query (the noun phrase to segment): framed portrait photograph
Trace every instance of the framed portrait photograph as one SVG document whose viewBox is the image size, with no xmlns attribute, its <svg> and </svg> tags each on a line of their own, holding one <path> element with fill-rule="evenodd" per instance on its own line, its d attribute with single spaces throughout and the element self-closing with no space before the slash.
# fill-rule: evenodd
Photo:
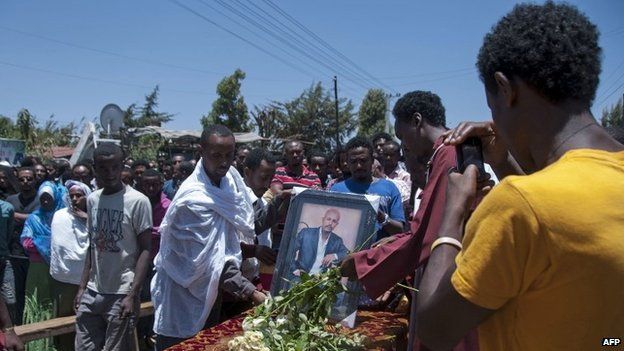
<svg viewBox="0 0 624 351">
<path fill-rule="evenodd" d="M 282 291 L 287 291 L 291 285 L 299 281 L 302 271 L 312 275 L 325 272 L 328 268 L 338 266 L 349 253 L 370 247 L 375 234 L 376 212 L 376 197 L 361 195 L 329 192 L 316 190 L 306 190 L 293 198 L 288 212 L 271 287 L 271 293 L 274 297 Z M 345 278 L 342 282 L 348 288 L 348 293 L 339 295 L 332 311 L 332 318 L 341 321 L 356 311 L 361 287 L 359 283 L 349 281 Z"/>
</svg>

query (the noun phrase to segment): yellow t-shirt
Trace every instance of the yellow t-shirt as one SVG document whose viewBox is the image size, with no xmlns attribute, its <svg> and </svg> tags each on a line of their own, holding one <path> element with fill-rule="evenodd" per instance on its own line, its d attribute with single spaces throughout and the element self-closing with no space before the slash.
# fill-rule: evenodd
<svg viewBox="0 0 624 351">
<path fill-rule="evenodd" d="M 462 296 L 476 305 L 497 311 L 479 326 L 480 350 L 528 351 L 533 350 L 622 350 L 622 344 L 617 347 L 603 347 L 603 338 L 624 338 L 624 152 L 612 153 L 596 150 L 571 150 L 554 164 L 532 175 L 507 177 L 480 204 L 468 222 L 463 242 L 464 250 L 456 257 L 457 268 L 452 277 L 452 284 Z"/>
</svg>

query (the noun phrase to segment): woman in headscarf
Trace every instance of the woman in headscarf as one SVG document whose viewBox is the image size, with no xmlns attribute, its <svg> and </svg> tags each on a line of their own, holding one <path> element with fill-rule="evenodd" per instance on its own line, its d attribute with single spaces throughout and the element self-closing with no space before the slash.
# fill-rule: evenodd
<svg viewBox="0 0 624 351">
<path fill-rule="evenodd" d="M 89 186 L 79 181 L 73 180 L 67 180 L 64 185 L 67 190 L 64 199 L 66 207 L 59 210 L 54 214 L 51 225 L 50 275 L 53 279 L 52 284 L 52 296 L 54 307 L 54 317 L 70 316 L 74 314 L 72 297 L 76 296 L 89 246 L 89 237 L 86 224 L 87 218 L 86 200 L 91 191 Z M 74 332 L 55 337 L 55 345 L 58 350 L 71 350 L 74 346 Z"/>
<path fill-rule="evenodd" d="M 66 207 L 59 210 L 55 213 L 51 226 L 51 241 L 50 274 L 56 281 L 75 285 L 79 284 L 89 243 L 86 222 L 87 218 L 86 207 L 86 199 L 91 192 L 90 187 L 81 182 L 73 180 L 69 180 L 65 182 L 65 186 L 68 191 L 64 199 Z"/>
<path fill-rule="evenodd" d="M 26 291 L 27 295 L 32 295 L 37 289 L 37 297 L 40 303 L 44 299 L 48 299 L 52 296 L 50 286 L 52 281 L 49 271 L 51 239 L 51 224 L 54 213 L 65 206 L 62 199 L 63 191 L 53 183 L 49 181 L 44 181 L 39 188 L 37 195 L 40 203 L 40 207 L 29 215 L 26 220 L 20 239 L 23 247 L 29 257 L 30 265 L 27 278 L 26 287 Z"/>
</svg>

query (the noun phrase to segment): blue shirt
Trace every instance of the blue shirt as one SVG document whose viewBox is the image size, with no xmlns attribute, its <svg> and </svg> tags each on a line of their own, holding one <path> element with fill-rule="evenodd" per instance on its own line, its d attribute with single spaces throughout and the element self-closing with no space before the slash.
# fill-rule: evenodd
<svg viewBox="0 0 624 351">
<path fill-rule="evenodd" d="M 174 197 L 179 187 L 179 182 L 174 181 L 174 179 L 171 179 L 164 182 L 163 188 L 162 190 L 163 192 L 169 200 L 173 200 Z"/>
<path fill-rule="evenodd" d="M 397 187 L 391 181 L 384 179 L 374 179 L 372 183 L 365 183 L 357 181 L 351 177 L 344 181 L 334 184 L 330 190 L 335 192 L 377 195 L 381 197 L 379 209 L 383 212 L 388 214 L 391 219 L 405 223 L 405 216 L 400 193 Z M 383 231 L 379 223 L 377 221 L 376 226 L 377 231 L 375 241 L 390 235 Z"/>
</svg>

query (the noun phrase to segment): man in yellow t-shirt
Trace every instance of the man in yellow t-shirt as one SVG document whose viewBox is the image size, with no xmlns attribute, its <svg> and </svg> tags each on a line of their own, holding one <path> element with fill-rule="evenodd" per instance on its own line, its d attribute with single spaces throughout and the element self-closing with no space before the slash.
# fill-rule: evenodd
<svg viewBox="0 0 624 351">
<path fill-rule="evenodd" d="M 429 263 L 420 286 L 417 321 L 419 337 L 429 349 L 449 350 L 468 331 L 478 326 L 480 350 L 601 350 L 624 338 L 624 169 L 624 146 L 613 139 L 595 121 L 589 110 L 597 88 L 601 54 L 596 27 L 576 7 L 548 2 L 543 5 L 519 4 L 486 35 L 477 62 L 494 122 L 465 122 L 447 133 L 446 143 L 459 144 L 471 136 L 481 137 L 486 158 L 502 181 L 484 199 L 463 227 L 478 190 L 488 190 L 487 184 L 477 184 L 477 168 L 471 165 L 463 174 L 450 173 L 445 214 L 437 240 L 432 245 Z M 611 350 L 624 349 L 621 344 Z"/>
</svg>

